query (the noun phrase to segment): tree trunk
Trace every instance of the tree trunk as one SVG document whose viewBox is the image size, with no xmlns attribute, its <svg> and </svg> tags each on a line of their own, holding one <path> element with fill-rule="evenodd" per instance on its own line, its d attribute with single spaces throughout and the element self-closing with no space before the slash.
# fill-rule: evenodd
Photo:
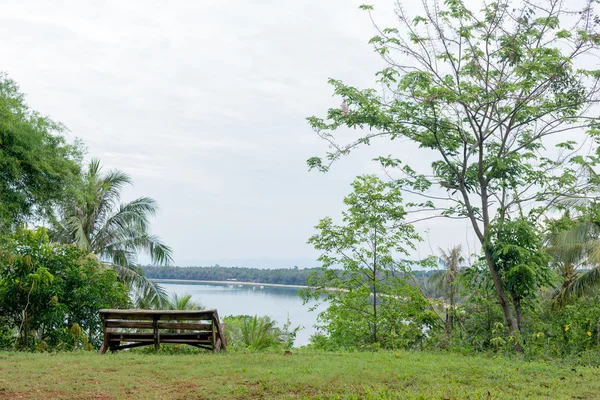
<svg viewBox="0 0 600 400">
<path fill-rule="evenodd" d="M 513 301 L 513 305 L 515 310 L 515 314 L 519 331 L 522 329 L 522 320 L 523 322 L 521 303 L 521 298 L 515 293 L 511 293 L 511 296 Z"/>
<path fill-rule="evenodd" d="M 377 284 L 377 280 L 376 276 L 377 270 L 377 230 L 375 229 L 374 243 L 373 248 L 373 307 L 374 321 L 373 338 L 375 344 L 377 341 Z"/>
<path fill-rule="evenodd" d="M 448 316 L 449 314 L 447 332 L 448 340 L 451 340 L 452 333 L 454 322 L 455 317 L 456 299 L 456 289 L 455 282 L 456 278 L 454 268 L 451 272 L 450 293 L 450 306 Z"/>
<path fill-rule="evenodd" d="M 484 250 L 486 260 L 493 280 L 494 286 L 498 295 L 499 303 L 501 307 L 510 333 L 513 334 L 519 332 L 519 326 L 516 319 L 513 315 L 508 299 L 505 292 L 499 275 L 496 269 L 488 249 L 486 247 Z"/>
<path fill-rule="evenodd" d="M 448 340 L 449 341 L 451 337 L 451 324 L 450 309 L 447 309 L 446 312 L 445 325 L 444 323 L 445 327 L 446 336 Z"/>
</svg>

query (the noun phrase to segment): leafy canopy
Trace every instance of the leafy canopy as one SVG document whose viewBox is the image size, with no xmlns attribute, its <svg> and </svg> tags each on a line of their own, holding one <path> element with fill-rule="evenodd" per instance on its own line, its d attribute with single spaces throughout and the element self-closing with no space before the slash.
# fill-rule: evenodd
<svg viewBox="0 0 600 400">
<path fill-rule="evenodd" d="M 377 159 L 404 192 L 426 199 L 413 202 L 411 209 L 422 211 L 423 218 L 467 218 L 481 245 L 509 330 L 514 333 L 520 329 L 495 258 L 498 250 L 488 246 L 493 226 L 506 226 L 503 222 L 524 218 L 538 229 L 549 209 L 559 198 L 566 196 L 586 196 L 597 184 L 597 177 L 591 172 L 598 163 L 597 145 L 599 138 L 598 119 L 592 107 L 598 102 L 600 71 L 594 68 L 600 40 L 596 12 L 596 1 L 588 0 L 578 5 L 560 0 L 482 2 L 470 9 L 460 0 L 422 2 L 421 12 L 411 17 L 403 1 L 397 3 L 398 27 L 383 28 L 375 25 L 378 33 L 370 42 L 388 65 L 376 74 L 381 90 L 357 88 L 335 79 L 330 80 L 335 94 L 343 99 L 342 108 L 328 110 L 326 118 L 310 117 L 309 122 L 319 136 L 328 142 L 330 149 L 325 158 L 315 157 L 308 160 L 309 167 L 327 171 L 336 160 L 362 145 L 367 145 L 376 139 L 403 140 L 404 146 L 421 154 L 421 162 L 408 166 L 402 158 L 407 154 L 385 155 Z M 356 130 L 359 139 L 343 139 L 349 131 Z M 364 6 L 371 15 L 374 7 Z M 420 8 L 411 4 L 410 11 Z"/>
<path fill-rule="evenodd" d="M 78 146 L 68 144 L 62 134 L 65 127 L 29 108 L 17 84 L 0 72 L 0 231 L 5 233 L 13 229 L 23 222 L 48 215 L 52 207 L 64 197 L 78 176 L 81 153 Z"/>
</svg>

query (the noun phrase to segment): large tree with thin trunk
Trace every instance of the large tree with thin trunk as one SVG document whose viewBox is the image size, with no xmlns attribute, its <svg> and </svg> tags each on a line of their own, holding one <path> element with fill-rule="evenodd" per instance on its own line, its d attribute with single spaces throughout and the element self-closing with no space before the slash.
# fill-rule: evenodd
<svg viewBox="0 0 600 400">
<path fill-rule="evenodd" d="M 145 278 L 143 272 L 136 264 L 138 254 L 145 251 L 154 263 L 165 264 L 172 260 L 172 251 L 160 238 L 150 232 L 150 218 L 157 212 L 157 204 L 152 198 L 142 197 L 120 205 L 120 195 L 124 186 L 132 183 L 131 177 L 119 170 L 103 171 L 99 160 L 93 158 L 83 176 L 77 194 L 63 204 L 53 222 L 53 231 L 54 239 L 64 243 L 74 243 L 83 250 L 96 254 L 100 259 L 113 267 L 121 279 L 128 283 L 141 293 L 145 298 L 158 305 L 166 303 L 166 294 L 159 285 Z"/>
<path fill-rule="evenodd" d="M 318 134 L 329 143 L 331 149 L 325 158 L 315 157 L 308 161 L 310 167 L 327 170 L 333 162 L 363 144 L 369 144 L 376 139 L 402 140 L 403 146 L 422 153 L 420 158 L 432 162 L 409 165 L 403 163 L 406 152 L 377 158 L 404 191 L 423 199 L 412 203 L 427 218 L 467 218 L 481 246 L 509 331 L 515 335 L 520 330 L 509 290 L 510 286 L 496 261 L 498 243 L 491 240 L 494 226 L 501 229 L 514 220 L 536 226 L 557 199 L 565 195 L 584 195 L 595 185 L 589 172 L 597 163 L 596 145 L 599 138 L 597 111 L 600 71 L 595 69 L 600 39 L 594 1 L 538 0 L 479 2 L 469 9 L 461 0 L 423 1 L 421 8 L 411 3 L 409 14 L 405 1 L 396 2 L 397 26 L 386 28 L 374 24 L 379 33 L 370 41 L 388 66 L 377 73 L 379 89 L 360 89 L 332 79 L 335 94 L 343 99 L 342 108 L 329 110 L 326 118 L 310 117 L 309 122 Z M 344 140 L 342 127 L 359 131 Z M 373 19 L 373 6 L 363 5 Z"/>
</svg>

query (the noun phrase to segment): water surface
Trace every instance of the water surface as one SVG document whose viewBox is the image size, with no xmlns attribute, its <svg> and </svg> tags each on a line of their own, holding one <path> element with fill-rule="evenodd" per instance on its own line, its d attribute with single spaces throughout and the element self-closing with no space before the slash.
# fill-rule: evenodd
<svg viewBox="0 0 600 400">
<path fill-rule="evenodd" d="M 315 327 L 317 311 L 309 312 L 310 304 L 303 305 L 298 293 L 299 288 L 260 286 L 248 286 L 235 283 L 227 284 L 185 282 L 187 283 L 156 281 L 170 294 L 184 295 L 188 294 L 192 295 L 192 300 L 199 303 L 209 309 L 217 309 L 221 319 L 228 315 L 267 315 L 278 322 L 278 326 L 283 326 L 289 317 L 293 326 L 303 326 L 297 335 L 295 346 L 300 346 L 308 344 L 310 336 L 317 332 Z"/>
</svg>

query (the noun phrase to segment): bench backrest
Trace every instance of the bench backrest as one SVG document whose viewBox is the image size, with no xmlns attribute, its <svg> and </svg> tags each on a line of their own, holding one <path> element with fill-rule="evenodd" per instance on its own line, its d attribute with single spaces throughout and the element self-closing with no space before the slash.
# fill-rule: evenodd
<svg viewBox="0 0 600 400">
<path fill-rule="evenodd" d="M 212 331 L 214 323 L 218 323 L 218 317 L 215 310 L 184 311 L 176 310 L 108 310 L 102 309 L 100 313 L 104 328 L 120 328 L 151 329 L 155 328 L 162 329 L 194 330 L 195 331 Z"/>
<path fill-rule="evenodd" d="M 195 321 L 212 321 L 217 311 L 215 310 L 149 310 L 127 309 L 101 309 L 100 314 L 102 318 L 107 319 L 138 321 L 169 320 L 174 321 L 188 320 Z"/>
</svg>

